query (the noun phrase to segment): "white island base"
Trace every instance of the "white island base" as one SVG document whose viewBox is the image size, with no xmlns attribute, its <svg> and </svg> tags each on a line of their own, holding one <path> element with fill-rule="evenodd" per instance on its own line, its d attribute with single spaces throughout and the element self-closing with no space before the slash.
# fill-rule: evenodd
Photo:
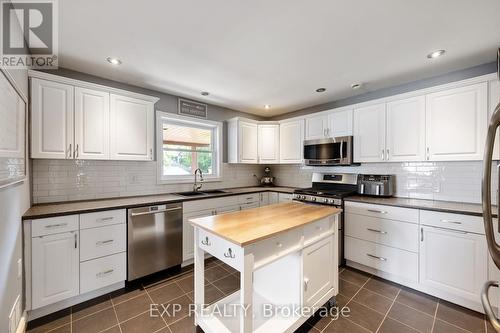
<svg viewBox="0 0 500 333">
<path fill-rule="evenodd" d="M 201 327 L 205 333 L 293 332 L 298 328 L 320 307 L 332 299 L 338 294 L 337 215 L 331 215 L 294 229 L 275 234 L 271 237 L 246 245 L 240 246 L 193 223 L 195 230 L 195 324 Z M 204 260 L 206 252 L 219 259 L 240 272 L 240 290 L 210 305 L 204 303 Z"/>
</svg>

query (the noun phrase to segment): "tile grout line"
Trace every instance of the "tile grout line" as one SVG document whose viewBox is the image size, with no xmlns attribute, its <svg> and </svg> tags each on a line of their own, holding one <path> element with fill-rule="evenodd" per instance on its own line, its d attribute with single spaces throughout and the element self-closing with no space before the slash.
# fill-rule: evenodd
<svg viewBox="0 0 500 333">
<path fill-rule="evenodd" d="M 437 313 L 439 306 L 439 302 L 440 300 L 438 299 L 436 307 L 434 316 L 433 321 L 433 323 L 431 329 L 431 333 L 434 331 L 435 323 L 436 323 Z"/>
<path fill-rule="evenodd" d="M 111 307 L 112 306 L 114 314 L 115 314 L 115 317 L 117 321 L 117 323 L 120 333 L 123 333 L 121 329 L 120 321 L 119 321 L 116 310 L 114 304 L 113 300 L 110 296 Z"/>
<path fill-rule="evenodd" d="M 402 289 L 399 289 L 399 290 L 391 304 L 391 305 L 385 314 L 381 322 L 375 332 L 378 333 L 380 329 L 387 318 L 389 313 L 391 310 L 394 304 L 395 302 L 396 304 L 396 300 L 400 293 Z"/>
<path fill-rule="evenodd" d="M 142 286 L 151 302 L 150 307 L 151 305 L 151 304 L 155 304 L 154 300 L 152 298 L 145 287 L 141 284 L 141 286 Z M 163 323 L 164 321 L 165 326 L 168 327 L 168 325 L 166 321 L 161 314 L 160 318 L 161 316 Z M 179 287 L 181 291 L 183 289 Z M 172 282 L 175 283 L 175 281 Z M 181 297 L 180 295 L 179 297 Z"/>
</svg>

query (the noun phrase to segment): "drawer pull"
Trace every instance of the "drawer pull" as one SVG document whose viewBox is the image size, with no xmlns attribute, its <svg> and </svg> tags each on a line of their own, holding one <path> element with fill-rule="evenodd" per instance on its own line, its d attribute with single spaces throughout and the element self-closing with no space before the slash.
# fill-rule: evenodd
<svg viewBox="0 0 500 333">
<path fill-rule="evenodd" d="M 44 227 L 48 229 L 52 228 L 56 228 L 65 227 L 69 224 L 67 223 L 61 223 L 59 224 L 55 224 L 47 225 Z"/>
<path fill-rule="evenodd" d="M 224 256 L 227 258 L 235 258 L 235 256 L 231 248 L 228 248 L 228 252 L 223 254 L 225 255 Z"/>
<path fill-rule="evenodd" d="M 204 240 L 202 240 L 201 243 L 202 244 L 206 246 L 211 246 L 211 242 L 209 240 L 208 236 L 204 238 L 206 239 Z"/>
<path fill-rule="evenodd" d="M 387 258 L 377 256 L 370 254 L 367 253 L 366 255 L 372 258 L 377 259 L 381 261 L 387 261 Z"/>
<path fill-rule="evenodd" d="M 459 230 L 450 229 L 442 227 L 438 227 L 434 226 L 432 228 L 439 230 L 440 230 L 453 233 L 462 234 L 468 234 L 468 232 Z"/>
<path fill-rule="evenodd" d="M 284 247 L 283 246 L 283 244 L 281 242 L 277 242 L 276 244 L 278 248 Z"/>
<path fill-rule="evenodd" d="M 443 219 L 442 219 L 439 221 L 446 223 L 458 224 L 462 224 L 462 222 L 449 220 Z"/>
<path fill-rule="evenodd" d="M 98 219 L 98 221 L 105 222 L 105 221 L 109 221 L 114 219 L 114 217 L 106 217 Z"/>
<path fill-rule="evenodd" d="M 304 278 L 304 291 L 307 291 L 309 282 L 309 279 L 308 278 Z"/>
<path fill-rule="evenodd" d="M 375 213 L 386 214 L 389 212 L 385 211 L 384 211 L 372 209 L 367 209 L 367 211 Z"/>
<path fill-rule="evenodd" d="M 321 231 L 323 230 L 323 227 L 321 226 L 316 226 L 316 230 Z"/>
<path fill-rule="evenodd" d="M 102 272 L 97 273 L 96 276 L 97 278 L 101 278 L 114 272 L 114 269 L 110 269 Z"/>
<path fill-rule="evenodd" d="M 375 229 L 369 228 L 366 229 L 369 231 L 374 232 L 382 234 L 387 234 L 387 232 L 385 231 Z"/>
<path fill-rule="evenodd" d="M 96 246 L 106 245 L 114 242 L 114 240 L 112 239 L 108 240 L 102 241 L 97 241 L 96 244 Z"/>
</svg>

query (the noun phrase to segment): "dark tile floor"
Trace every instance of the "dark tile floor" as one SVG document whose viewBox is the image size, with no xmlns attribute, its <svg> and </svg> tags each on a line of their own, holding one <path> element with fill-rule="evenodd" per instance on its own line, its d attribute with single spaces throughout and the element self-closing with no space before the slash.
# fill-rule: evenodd
<svg viewBox="0 0 500 333">
<path fill-rule="evenodd" d="M 457 306 L 430 296 L 411 290 L 350 268 L 342 268 L 340 274 L 340 292 L 337 298 L 338 306 L 349 308 L 349 316 L 338 319 L 331 317 L 314 317 L 301 327 L 300 332 L 338 332 L 361 333 L 365 332 L 408 333 L 417 332 L 428 333 L 493 332 L 483 315 Z M 174 276 L 141 283 L 124 291 L 119 291 L 40 319 L 29 324 L 28 332 L 75 333 L 132 333 L 173 333 L 196 332 L 192 319 L 188 314 L 188 306 L 193 300 L 193 273 L 191 267 Z M 239 289 L 239 273 L 219 261 L 209 259 L 206 270 L 206 301 L 213 302 Z M 182 304 L 181 310 L 175 314 L 155 317 L 150 317 L 150 304 L 162 304 L 169 310 L 169 304 Z"/>
</svg>

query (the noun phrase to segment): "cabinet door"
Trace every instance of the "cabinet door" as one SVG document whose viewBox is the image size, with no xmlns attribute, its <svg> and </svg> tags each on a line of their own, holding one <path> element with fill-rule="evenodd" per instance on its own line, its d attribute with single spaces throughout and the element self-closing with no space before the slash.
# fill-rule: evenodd
<svg viewBox="0 0 500 333">
<path fill-rule="evenodd" d="M 314 306 L 334 285 L 334 262 L 333 258 L 334 254 L 333 241 L 331 237 L 305 248 L 302 252 L 303 264 L 303 306 Z M 330 264 L 325 264 L 325 262 Z"/>
<path fill-rule="evenodd" d="M 289 193 L 278 193 L 278 201 L 279 203 L 292 201 L 293 197 L 293 194 Z"/>
<path fill-rule="evenodd" d="M 353 108 L 340 108 L 338 109 L 332 110 L 333 112 L 329 114 L 328 127 L 330 136 L 334 137 L 349 136 L 353 135 Z"/>
<path fill-rule="evenodd" d="M 77 87 L 76 86 L 75 91 L 75 158 L 84 159 L 109 159 L 109 116 L 109 100 L 110 94 L 106 92 Z"/>
<path fill-rule="evenodd" d="M 183 236 L 183 262 L 194 258 L 194 229 L 192 225 L 188 221 L 189 219 L 198 218 L 209 216 L 213 216 L 214 210 L 210 208 L 209 210 L 197 211 L 199 212 L 185 213 L 183 215 L 183 233 L 182 238 Z"/>
<path fill-rule="evenodd" d="M 327 132 L 328 132 L 328 117 L 325 113 L 320 115 L 312 116 L 305 118 L 305 139 L 308 140 L 324 138 L 329 136 Z"/>
<path fill-rule="evenodd" d="M 426 139 L 428 152 L 428 159 L 436 161 L 469 160 L 481 160 L 483 157 L 483 148 L 486 134 L 487 112 L 487 82 L 443 91 L 427 95 L 426 100 Z"/>
<path fill-rule="evenodd" d="M 269 204 L 275 204 L 279 202 L 278 193 L 276 192 L 269 192 Z"/>
<path fill-rule="evenodd" d="M 74 143 L 74 90 L 73 86 L 59 83 L 31 78 L 31 115 L 32 119 L 31 126 L 31 158 L 37 158 L 64 159 L 73 157 Z"/>
<path fill-rule="evenodd" d="M 258 124 L 258 162 L 262 164 L 279 163 L 279 146 L 280 142 L 279 125 L 277 124 Z"/>
<path fill-rule="evenodd" d="M 64 233 L 44 236 L 32 238 L 32 304 L 34 309 L 66 299 L 75 296 L 79 294 L 79 264 L 78 231 Z"/>
<path fill-rule="evenodd" d="M 387 123 L 386 136 L 387 140 L 386 145 L 386 159 L 389 161 L 421 161 L 425 160 L 425 96 L 420 96 L 387 103 L 387 108 L 386 115 Z"/>
<path fill-rule="evenodd" d="M 354 110 L 354 162 L 380 162 L 385 160 L 385 103 L 358 108 Z"/>
<path fill-rule="evenodd" d="M 280 138 L 280 163 L 298 164 L 302 163 L 303 159 L 303 152 L 304 130 L 304 120 L 302 119 L 281 123 L 279 132 Z"/>
<path fill-rule="evenodd" d="M 256 123 L 252 123 L 243 121 L 239 121 L 239 134 L 238 138 L 239 144 L 239 157 L 240 163 L 258 163 L 258 127 Z"/>
<path fill-rule="evenodd" d="M 154 104 L 151 102 L 125 96 L 110 94 L 110 158 L 116 160 L 153 160 L 154 126 Z"/>
<path fill-rule="evenodd" d="M 479 300 L 481 288 L 487 277 L 487 261 L 488 256 L 485 236 L 476 234 L 438 228 L 423 226 L 421 230 L 420 255 L 420 283 L 435 290 L 441 291 L 456 295 L 463 298 L 475 301 Z"/>
<path fill-rule="evenodd" d="M 488 119 L 488 123 L 496 107 L 500 102 L 500 80 L 494 80 L 489 82 L 489 94 Z M 493 152 L 493 160 L 500 160 L 500 134 L 498 130 L 495 137 L 495 146 Z"/>
<path fill-rule="evenodd" d="M 262 192 L 260 193 L 259 194 L 259 204 L 261 207 L 264 206 L 269 205 L 269 192 Z"/>
<path fill-rule="evenodd" d="M 216 215 L 233 212 L 239 211 L 241 206 L 239 205 L 230 205 L 232 206 L 227 206 L 219 207 L 215 209 L 215 213 Z"/>
</svg>

